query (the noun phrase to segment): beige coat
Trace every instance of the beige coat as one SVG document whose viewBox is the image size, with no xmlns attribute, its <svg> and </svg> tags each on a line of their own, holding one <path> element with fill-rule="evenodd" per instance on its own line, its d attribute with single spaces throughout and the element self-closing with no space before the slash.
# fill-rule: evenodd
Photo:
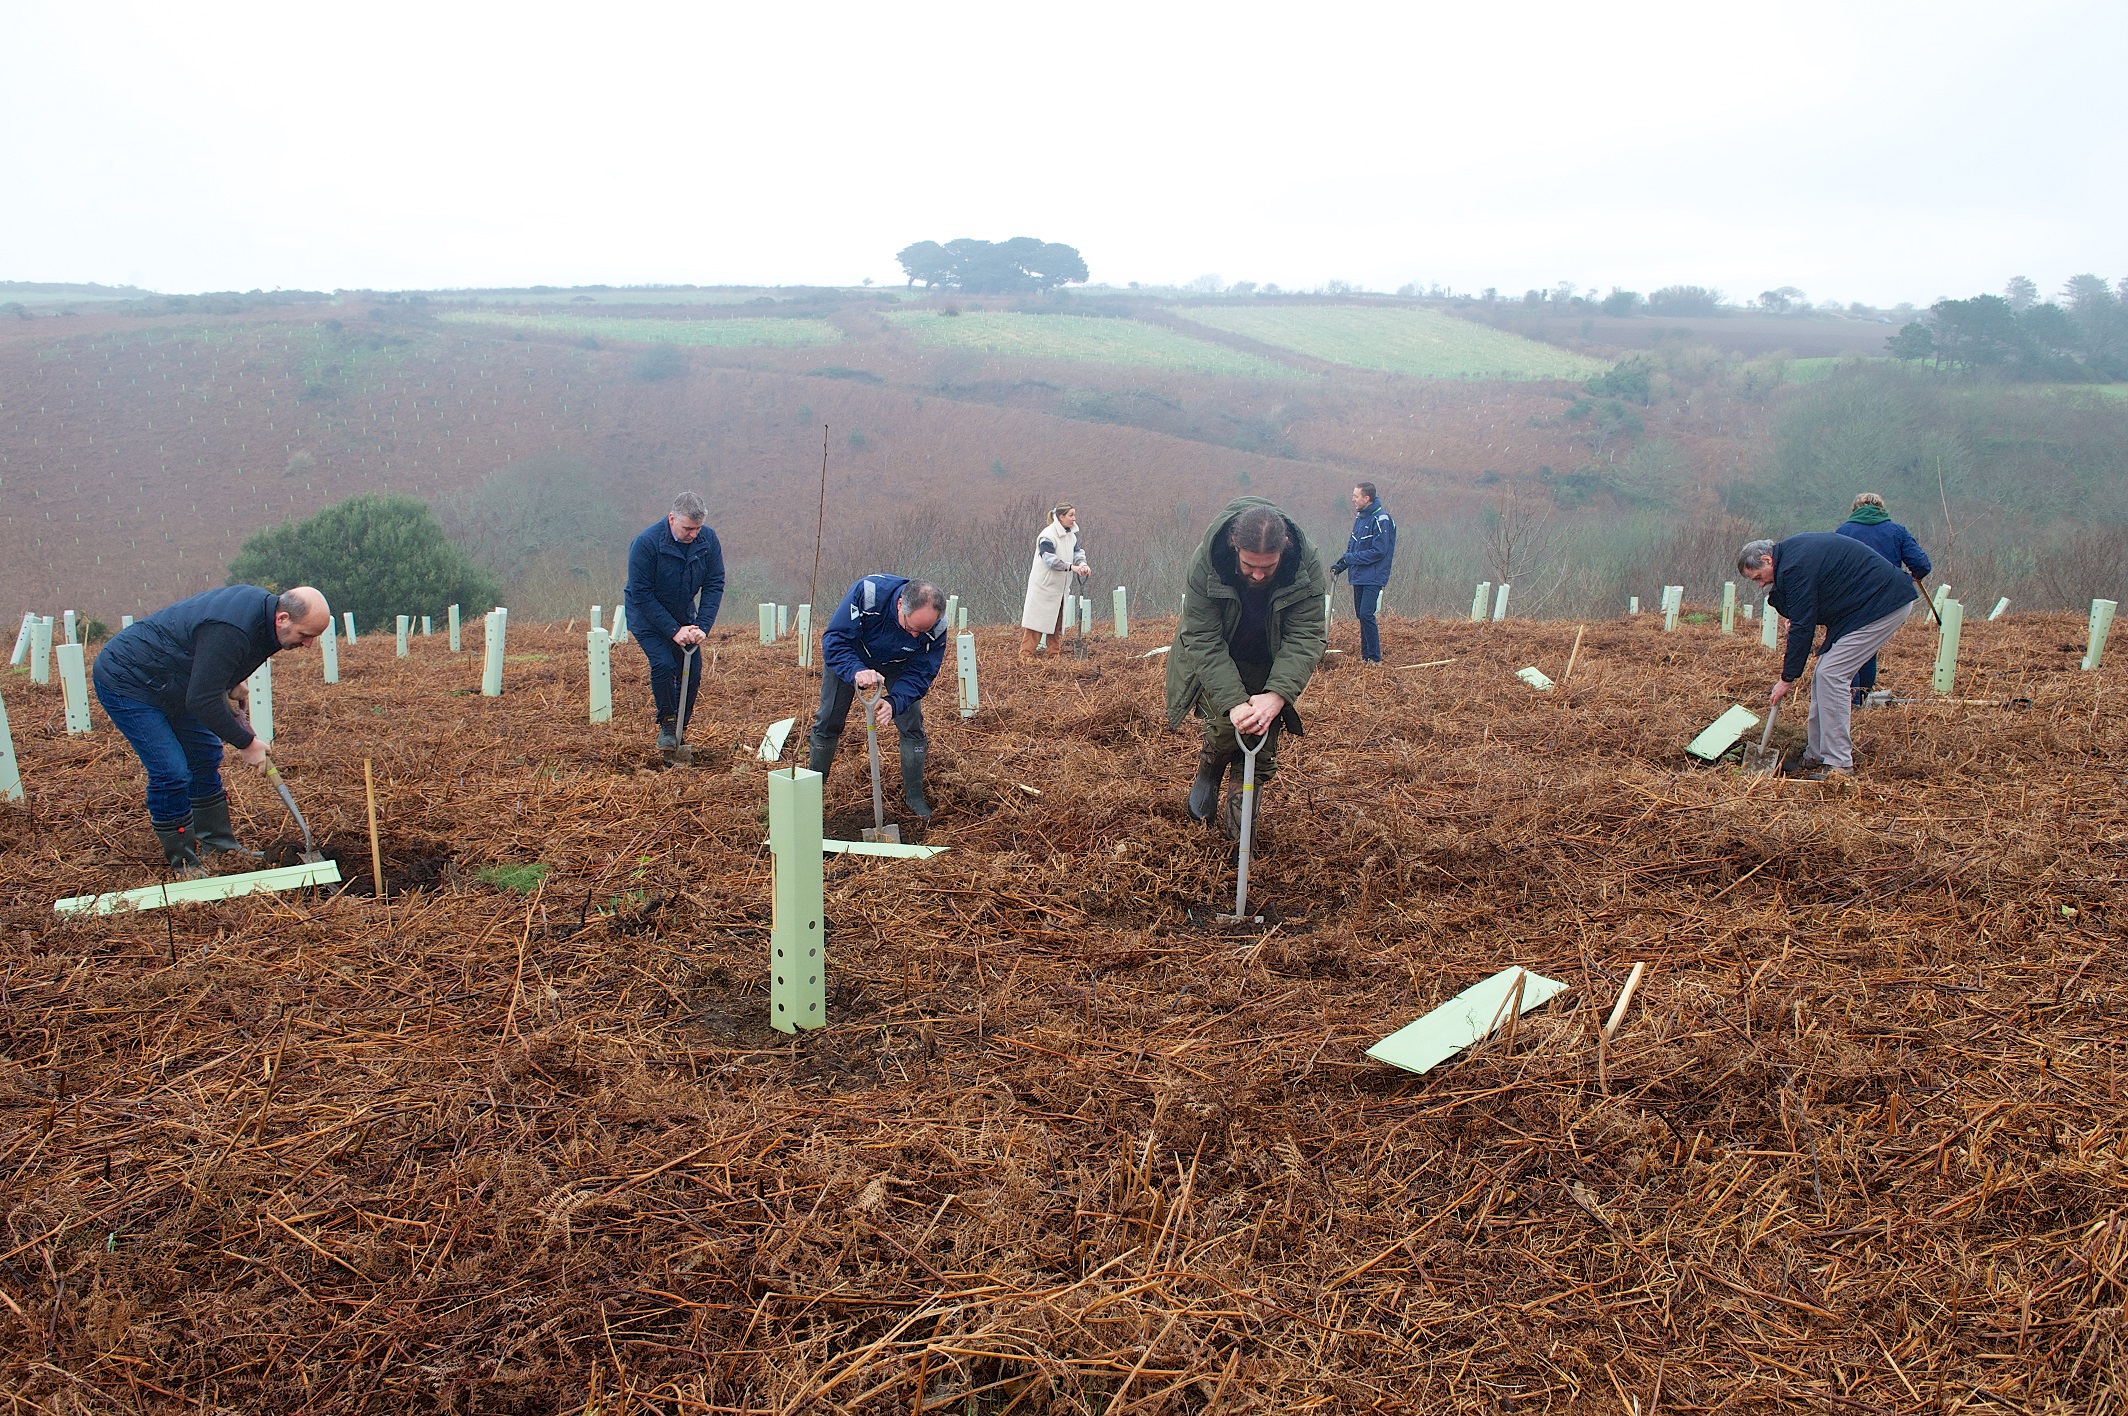
<svg viewBox="0 0 2128 1416">
<path fill-rule="evenodd" d="M 1076 579 L 1069 567 L 1084 562 L 1077 530 L 1066 530 L 1054 520 L 1041 532 L 1030 572 L 1021 622 L 1023 628 L 1043 634 L 1057 633 L 1065 599 Z M 1050 542 L 1055 548 L 1054 558 L 1067 568 L 1055 570 L 1042 553 L 1039 543 Z"/>
</svg>

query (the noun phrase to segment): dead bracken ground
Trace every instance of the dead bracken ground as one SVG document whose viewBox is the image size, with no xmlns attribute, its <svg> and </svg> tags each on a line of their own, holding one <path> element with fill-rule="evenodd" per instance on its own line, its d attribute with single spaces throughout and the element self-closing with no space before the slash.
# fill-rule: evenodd
<svg viewBox="0 0 2128 1416">
<path fill-rule="evenodd" d="M 2121 854 L 2121 672 L 2081 673 L 2082 623 L 2059 615 L 1969 625 L 1957 698 L 1860 714 L 1861 784 L 1849 795 L 1688 762 L 1681 745 L 1730 702 L 1761 703 L 1773 656 L 1701 625 L 1666 636 L 1650 617 L 1589 625 L 1571 681 L 1539 695 L 1511 677 L 1525 663 L 1563 679 L 1574 624 L 1391 624 L 1386 668 L 1333 657 L 1301 703 L 1309 728 L 1269 792 L 1256 898 L 1274 924 L 1230 933 L 1207 920 L 1232 904 L 1232 853 L 1180 810 L 1194 745 L 1160 718 L 1160 623 L 1081 662 L 1014 663 L 1009 630 L 981 630 L 984 712 L 958 720 L 949 677 L 932 697 L 936 859 L 829 863 L 831 1026 L 792 1040 L 765 1026 L 769 885 L 761 731 L 814 701 L 794 648 L 723 632 L 685 771 L 653 770 L 640 655 L 615 652 L 620 724 L 586 727 L 582 626 L 513 626 L 505 698 L 478 697 L 479 655 L 365 639 L 328 690 L 310 653 L 277 665 L 278 756 L 353 888 L 60 924 L 53 899 L 153 880 L 136 763 L 110 727 L 66 739 L 57 691 L 5 680 L 30 805 L 0 808 L 0 1380 L 15 1411 L 656 1412 L 2107 1411 L 2124 1400 Z M 1502 1041 L 1417 1079 L 1366 1060 L 1371 1042 L 1509 963 L 1572 985 Z M 233 769 L 238 824 L 262 845 L 294 836 L 265 784 Z M 1932 634 L 1910 626 L 1887 656 L 1886 683 L 1923 699 Z M 868 800 L 854 733 L 827 788 L 830 821 L 853 822 Z M 362 759 L 375 763 L 390 899 L 370 888 Z M 1597 1031 L 1633 961 L 1651 972 L 1610 1045 Z M 540 861 L 549 872 L 525 894 L 482 881 L 483 868 Z"/>
</svg>

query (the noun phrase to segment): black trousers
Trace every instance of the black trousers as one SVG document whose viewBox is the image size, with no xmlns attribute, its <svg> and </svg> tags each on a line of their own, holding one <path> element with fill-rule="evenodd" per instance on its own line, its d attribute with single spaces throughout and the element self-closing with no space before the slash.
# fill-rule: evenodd
<svg viewBox="0 0 2128 1416">
<path fill-rule="evenodd" d="M 657 718 L 662 721 L 676 718 L 680 710 L 679 685 L 683 655 L 691 655 L 695 662 L 688 672 L 686 712 L 690 718 L 700 684 L 703 662 L 698 650 L 683 651 L 669 640 L 638 635 L 637 640 L 648 661 Z"/>
<path fill-rule="evenodd" d="M 822 695 L 815 723 L 810 734 L 811 746 L 819 752 L 832 752 L 840 737 L 853 704 L 856 700 L 856 690 L 853 684 L 841 678 L 831 670 L 824 670 L 822 677 Z M 924 728 L 920 698 L 903 713 L 895 716 L 893 721 L 902 746 L 921 750 L 927 749 L 928 741 Z"/>
</svg>

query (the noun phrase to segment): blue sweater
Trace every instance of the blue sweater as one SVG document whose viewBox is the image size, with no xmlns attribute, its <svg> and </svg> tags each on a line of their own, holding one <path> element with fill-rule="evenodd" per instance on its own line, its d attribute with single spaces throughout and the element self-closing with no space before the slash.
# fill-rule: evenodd
<svg viewBox="0 0 2128 1416">
<path fill-rule="evenodd" d="M 1835 533 L 1859 541 L 1868 546 L 1896 566 L 1902 567 L 1914 576 L 1925 577 L 1932 573 L 1932 563 L 1906 528 L 1898 523 L 1887 520 L 1867 525 L 1850 520 L 1837 527 Z"/>
<path fill-rule="evenodd" d="M 655 637 L 668 643 L 684 622 L 692 622 L 706 632 L 715 625 L 726 581 L 721 545 L 714 531 L 705 525 L 692 543 L 682 544 L 673 537 L 668 520 L 661 519 L 640 533 L 630 545 L 625 599 L 631 631 L 641 638 Z M 696 593 L 702 594 L 698 612 L 693 605 Z"/>
<path fill-rule="evenodd" d="M 1343 557 L 1350 584 L 1356 587 L 1382 587 L 1388 584 L 1396 545 L 1396 526 L 1378 497 L 1358 513 Z"/>
<path fill-rule="evenodd" d="M 907 578 L 881 574 L 858 580 L 825 625 L 820 639 L 824 666 L 842 680 L 853 684 L 857 673 L 870 668 L 886 678 L 888 700 L 898 717 L 925 696 L 942 662 L 947 633 L 942 616 L 925 634 L 913 635 L 902 629 L 897 611 Z"/>
<path fill-rule="evenodd" d="M 1828 629 L 1827 647 L 1852 630 L 1886 617 L 1912 603 L 1918 596 L 1911 577 L 1856 539 L 1833 533 L 1802 533 L 1777 542 L 1773 551 L 1775 578 L 1767 603 L 1790 620 L 1782 678 L 1792 683 L 1799 679 L 1806 666 L 1818 625 Z"/>
</svg>

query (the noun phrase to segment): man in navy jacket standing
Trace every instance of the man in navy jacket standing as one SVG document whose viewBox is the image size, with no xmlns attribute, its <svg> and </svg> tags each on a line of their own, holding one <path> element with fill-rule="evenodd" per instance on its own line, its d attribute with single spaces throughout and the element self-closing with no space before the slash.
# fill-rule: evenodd
<svg viewBox="0 0 2128 1416">
<path fill-rule="evenodd" d="M 1856 670 L 1888 641 L 1911 612 L 1918 595 L 1912 578 L 1860 542 L 1834 533 L 1802 533 L 1780 541 L 1754 540 L 1744 545 L 1737 561 L 1739 571 L 1769 591 L 1768 603 L 1789 620 L 1784 664 L 1768 700 L 1777 706 L 1804 672 L 1818 627 L 1828 631 L 1812 687 L 1805 760 L 1812 778 L 1833 785 L 1852 777 L 1851 688 Z"/>
<path fill-rule="evenodd" d="M 1865 492 L 1856 496 L 1849 520 L 1836 528 L 1836 533 L 1861 542 L 1910 574 L 1918 585 L 1932 572 L 1932 563 L 1906 527 L 1890 519 L 1882 496 L 1874 492 Z M 1854 706 L 1861 706 L 1869 690 L 1875 687 L 1877 676 L 1877 659 L 1873 657 L 1857 672 L 1853 694 Z"/>
<path fill-rule="evenodd" d="M 1361 636 L 1362 660 L 1379 664 L 1382 659 L 1377 613 L 1383 588 L 1388 584 L 1395 551 L 1396 529 L 1372 482 L 1360 482 L 1352 489 L 1351 498 L 1356 514 L 1346 553 L 1330 567 L 1333 575 L 1349 574 Z"/>
<path fill-rule="evenodd" d="M 674 499 L 668 516 L 639 533 L 630 546 L 625 601 L 630 624 L 649 664 L 658 728 L 658 748 L 668 753 L 678 745 L 681 721 L 690 714 L 700 683 L 698 647 L 715 624 L 726 582 L 721 546 L 714 531 L 705 525 L 706 507 L 697 493 L 683 492 Z M 686 703 L 681 703 L 679 685 L 684 658 L 692 654 L 698 663 L 688 677 Z"/>
<path fill-rule="evenodd" d="M 94 690 L 108 717 L 135 750 L 147 772 L 147 804 L 151 827 L 162 845 L 167 866 L 184 878 L 202 873 L 199 849 L 253 856 L 234 835 L 220 770 L 225 742 L 248 764 L 257 767 L 267 760 L 267 743 L 253 734 L 247 715 L 231 705 L 230 697 L 258 667 L 281 650 L 303 648 L 324 635 L 332 620 L 324 594 L 308 586 L 277 594 L 257 586 L 232 585 L 190 596 L 123 629 L 94 659 Z"/>
<path fill-rule="evenodd" d="M 905 799 L 911 813 L 922 819 L 932 815 L 922 790 L 928 747 L 920 705 L 941 665 L 947 632 L 942 620 L 946 598 L 935 584 L 877 573 L 856 582 L 824 627 L 821 635 L 822 695 L 809 743 L 809 770 L 826 775 L 857 690 L 881 689 L 874 711 L 874 727 L 896 726 Z"/>
</svg>

